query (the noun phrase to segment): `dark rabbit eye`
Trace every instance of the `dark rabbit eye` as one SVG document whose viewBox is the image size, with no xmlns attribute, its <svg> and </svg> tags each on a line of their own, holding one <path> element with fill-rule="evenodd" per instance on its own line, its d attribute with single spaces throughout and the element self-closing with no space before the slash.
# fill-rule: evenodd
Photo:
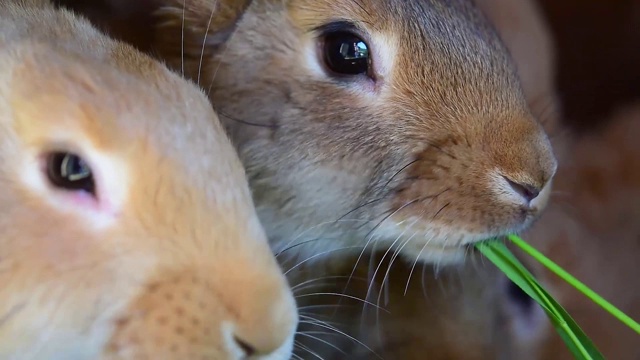
<svg viewBox="0 0 640 360">
<path fill-rule="evenodd" d="M 328 69 L 337 74 L 344 75 L 357 75 L 369 73 L 370 60 L 369 47 L 361 38 L 349 32 L 344 31 L 330 32 L 324 36 L 323 49 L 324 60 Z"/>
<path fill-rule="evenodd" d="M 56 152 L 47 156 L 47 176 L 51 184 L 56 187 L 66 190 L 73 191 L 83 191 L 95 195 L 95 187 L 93 175 L 91 170 L 84 160 L 75 154 L 63 152 Z"/>
</svg>

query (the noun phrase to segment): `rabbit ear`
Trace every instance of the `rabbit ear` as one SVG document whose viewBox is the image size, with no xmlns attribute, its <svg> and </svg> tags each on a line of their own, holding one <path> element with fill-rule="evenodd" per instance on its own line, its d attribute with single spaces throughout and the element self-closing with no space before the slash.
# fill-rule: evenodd
<svg viewBox="0 0 640 360">
<path fill-rule="evenodd" d="M 154 14 L 157 21 L 155 26 L 156 50 L 166 58 L 176 61 L 182 61 L 186 63 L 196 61 L 216 53 L 233 33 L 238 22 L 251 2 L 251 0 L 162 0 L 163 4 Z"/>
</svg>

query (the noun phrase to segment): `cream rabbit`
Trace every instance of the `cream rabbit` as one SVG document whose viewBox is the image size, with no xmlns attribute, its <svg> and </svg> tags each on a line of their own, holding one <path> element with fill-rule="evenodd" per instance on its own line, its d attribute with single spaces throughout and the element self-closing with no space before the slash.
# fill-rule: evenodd
<svg viewBox="0 0 640 360">
<path fill-rule="evenodd" d="M 270 250 L 252 204 L 242 166 L 203 93 L 159 63 L 97 32 L 88 22 L 43 0 L 2 0 L 0 8 L 0 266 L 0 359 L 289 359 L 297 317 L 292 293 Z"/>
<path fill-rule="evenodd" d="M 360 252 L 365 245 L 400 248 L 404 259 L 449 263 L 462 261 L 468 245 L 482 239 L 527 228 L 545 206 L 557 163 L 545 133 L 529 110 L 511 60 L 500 39 L 479 11 L 468 1 L 358 1 L 258 0 L 252 1 L 176 0 L 161 9 L 156 51 L 174 67 L 210 90 L 210 97 L 228 129 L 247 170 L 258 212 L 276 253 L 288 249 L 304 258 L 326 253 Z M 306 246 L 290 247 L 293 241 Z"/>
</svg>

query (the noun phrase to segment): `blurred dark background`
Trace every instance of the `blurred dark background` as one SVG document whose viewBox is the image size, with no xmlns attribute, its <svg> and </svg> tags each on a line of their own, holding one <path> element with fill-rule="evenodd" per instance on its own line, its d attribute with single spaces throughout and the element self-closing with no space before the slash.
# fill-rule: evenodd
<svg viewBox="0 0 640 360">
<path fill-rule="evenodd" d="M 559 71 L 557 83 L 563 102 L 567 123 L 578 130 L 591 129 L 599 124 L 612 110 L 618 106 L 640 98 L 640 0 L 538 0 L 547 18 L 555 37 Z"/>
</svg>

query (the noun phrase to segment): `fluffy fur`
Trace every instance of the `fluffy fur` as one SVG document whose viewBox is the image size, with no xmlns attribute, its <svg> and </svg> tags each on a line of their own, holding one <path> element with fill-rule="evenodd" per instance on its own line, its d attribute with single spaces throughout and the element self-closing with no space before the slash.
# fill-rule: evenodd
<svg viewBox="0 0 640 360">
<path fill-rule="evenodd" d="M 253 0 L 243 12 L 245 2 L 202 0 L 174 1 L 158 12 L 157 52 L 173 67 L 206 88 L 246 166 L 257 209 L 274 249 L 307 258 L 331 250 L 333 255 L 358 251 L 371 242 L 377 247 L 398 246 L 403 257 L 428 262 L 452 263 L 462 260 L 469 244 L 489 237 L 527 228 L 539 215 L 547 200 L 557 164 L 546 134 L 529 110 L 510 56 L 492 27 L 470 1 L 359 1 Z M 340 18 L 352 22 L 370 47 L 375 80 L 342 82 L 328 75 L 318 54 L 320 33 L 316 29 Z M 529 205 L 509 182 L 522 184 L 542 193 Z"/>
<path fill-rule="evenodd" d="M 99 33 L 87 22 L 42 0 L 2 0 L 0 8 L 0 252 L 0 359 L 194 359 L 287 359 L 290 353 L 297 316 L 291 292 L 271 253 L 252 204 L 243 168 L 203 92 L 157 62 Z M 62 190 L 52 185 L 46 173 L 47 154 L 58 151 L 75 153 L 84 159 L 92 170 L 96 186 L 95 197 L 86 192 Z"/>
<path fill-rule="evenodd" d="M 374 353 L 385 359 L 423 359 L 427 353 L 429 359 L 543 359 L 550 354 L 545 349 L 550 342 L 558 346 L 556 337 L 543 312 L 521 293 L 490 264 L 471 253 L 465 264 L 459 267 L 432 267 L 397 259 L 395 252 L 380 251 L 360 262 L 355 270 L 351 265 L 359 259 L 351 258 L 329 267 L 327 272 L 320 275 L 315 267 L 312 275 L 325 281 L 306 282 L 304 287 L 295 287 L 296 294 L 333 294 L 347 290 L 348 299 L 333 295 L 302 297 L 299 303 L 302 316 L 315 317 L 339 326 L 340 330 L 354 337 L 336 343 L 336 335 L 328 335 L 321 339 L 337 346 L 329 346 L 306 335 L 301 335 L 301 342 L 326 359 L 338 359 L 343 357 L 341 350 L 355 359 L 369 359 L 375 357 Z M 564 160 L 570 143 L 561 125 L 561 111 L 554 86 L 555 68 L 553 41 L 535 4 L 527 0 L 482 1 L 478 0 L 478 4 L 495 26 L 514 59 L 524 92 L 533 113 L 540 118 L 549 133 L 557 154 Z M 317 336 L 319 325 L 312 323 L 302 325 L 301 334 L 307 332 Z M 567 356 L 566 351 L 556 347 L 555 357 Z M 524 255 L 520 260 L 531 268 L 533 264 Z M 549 280 L 542 276 L 541 283 L 551 287 Z M 533 228 L 544 228 L 544 221 Z M 544 275 L 536 267 L 535 274 Z"/>
</svg>

